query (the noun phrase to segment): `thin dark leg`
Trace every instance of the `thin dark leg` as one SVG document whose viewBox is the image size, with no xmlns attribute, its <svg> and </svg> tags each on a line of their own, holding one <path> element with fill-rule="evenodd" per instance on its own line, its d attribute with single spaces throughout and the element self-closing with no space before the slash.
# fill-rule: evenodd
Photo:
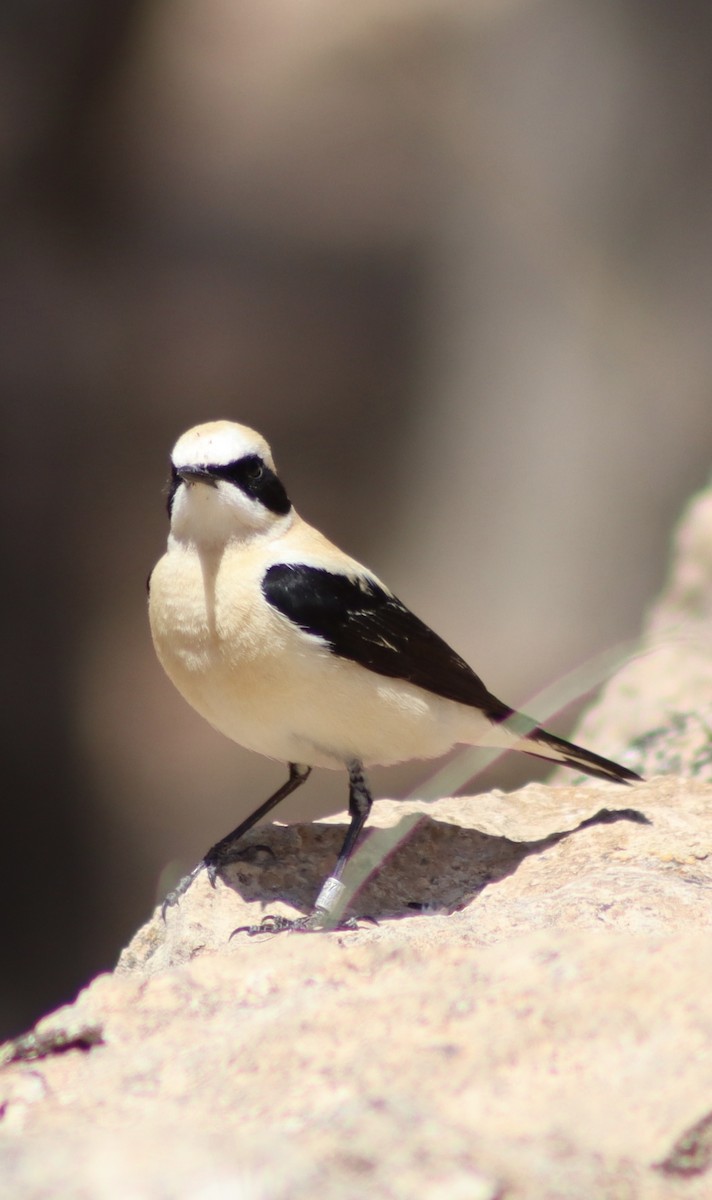
<svg viewBox="0 0 712 1200">
<path fill-rule="evenodd" d="M 289 777 L 285 784 L 280 788 L 232 831 L 209 849 L 202 863 L 208 868 L 212 883 L 219 868 L 231 861 L 229 852 L 233 844 L 281 802 L 305 782 L 311 772 L 311 767 L 299 764 L 289 763 Z"/>
<path fill-rule="evenodd" d="M 266 932 L 274 933 L 286 931 L 311 931 L 326 928 L 340 927 L 339 916 L 344 888 L 341 877 L 354 850 L 372 807 L 372 797 L 364 776 L 362 764 L 356 760 L 348 764 L 349 780 L 349 802 L 350 824 L 333 871 L 323 883 L 311 913 L 307 916 L 293 920 L 278 916 L 266 916 L 259 925 L 239 927 L 231 936 L 243 932 L 253 935 Z M 354 922 L 346 922 L 347 927 Z"/>
<path fill-rule="evenodd" d="M 372 797 L 366 782 L 361 763 L 353 760 L 348 766 L 349 776 L 349 812 L 351 820 L 333 872 L 323 883 L 314 906 L 314 915 L 328 918 L 339 903 L 343 890 L 341 880 L 343 872 L 354 850 L 369 815 L 373 802 Z"/>
<path fill-rule="evenodd" d="M 248 817 L 232 831 L 209 849 L 200 863 L 180 881 L 176 887 L 163 901 L 162 914 L 165 918 L 166 909 L 176 904 L 179 899 L 189 888 L 196 877 L 203 869 L 207 870 L 210 881 L 213 886 L 222 868 L 239 856 L 239 851 L 234 851 L 234 843 L 280 803 L 305 782 L 311 772 L 311 767 L 290 762 L 288 780 Z"/>
</svg>

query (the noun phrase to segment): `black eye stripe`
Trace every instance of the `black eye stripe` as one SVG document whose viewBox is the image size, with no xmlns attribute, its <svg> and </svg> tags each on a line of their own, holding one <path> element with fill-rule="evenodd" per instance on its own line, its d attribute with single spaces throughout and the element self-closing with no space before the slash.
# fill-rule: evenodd
<svg viewBox="0 0 712 1200">
<path fill-rule="evenodd" d="M 169 518 L 171 517 L 175 494 L 181 481 L 180 477 L 175 466 L 171 463 L 171 474 L 166 486 L 166 505 Z"/>
<path fill-rule="evenodd" d="M 207 464 L 204 469 L 212 479 L 225 481 L 239 487 L 247 496 L 258 501 L 266 508 L 277 515 L 284 515 L 290 511 L 291 503 L 281 482 L 275 474 L 257 454 L 244 456 L 227 464 Z M 182 480 L 176 467 L 172 464 L 170 478 L 167 485 L 167 510 L 170 517 L 176 492 Z"/>
<path fill-rule="evenodd" d="M 229 482 L 240 488 L 246 495 L 258 501 L 269 510 L 278 515 L 283 515 L 290 511 L 291 505 L 283 485 L 276 475 L 263 461 L 258 455 L 247 455 L 228 464 L 220 465 L 209 465 L 208 469 L 213 478 Z"/>
</svg>

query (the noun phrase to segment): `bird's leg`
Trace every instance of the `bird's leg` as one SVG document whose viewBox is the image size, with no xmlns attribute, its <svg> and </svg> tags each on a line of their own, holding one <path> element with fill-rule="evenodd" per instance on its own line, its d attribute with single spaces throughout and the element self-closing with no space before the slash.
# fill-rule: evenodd
<svg viewBox="0 0 712 1200">
<path fill-rule="evenodd" d="M 234 850 L 234 844 L 247 832 L 283 800 L 285 799 L 307 780 L 312 768 L 301 764 L 289 763 L 289 779 L 272 795 L 249 816 L 227 835 L 221 839 L 207 851 L 202 863 L 207 869 L 211 883 L 214 885 L 217 875 L 222 867 L 235 860 L 240 852 Z"/>
<path fill-rule="evenodd" d="M 239 851 L 234 851 L 234 843 L 240 838 L 275 807 L 305 782 L 311 772 L 311 767 L 302 764 L 290 763 L 288 780 L 272 795 L 232 831 L 212 846 L 207 852 L 201 862 L 179 881 L 176 887 L 164 900 L 162 906 L 162 914 L 164 918 L 167 908 L 173 906 L 188 889 L 203 869 L 207 870 L 208 876 L 213 887 L 221 869 L 239 856 Z"/>
<path fill-rule="evenodd" d="M 320 923 L 327 924 L 338 907 L 345 887 L 341 881 L 343 873 L 363 829 L 371 809 L 373 800 L 365 779 L 361 762 L 353 761 L 348 765 L 349 777 L 349 812 L 351 820 L 343 844 L 333 871 L 323 883 L 315 903 L 311 916 L 318 919 Z"/>
<path fill-rule="evenodd" d="M 348 764 L 349 780 L 349 804 L 350 824 L 333 871 L 323 883 L 311 913 L 307 916 L 293 920 L 279 916 L 267 916 L 260 925 L 240 927 L 233 933 L 246 932 L 251 935 L 262 932 L 307 931 L 338 926 L 334 915 L 338 913 L 344 890 L 341 880 L 345 868 L 354 850 L 372 807 L 373 800 L 364 775 L 361 763 L 355 760 Z"/>
</svg>

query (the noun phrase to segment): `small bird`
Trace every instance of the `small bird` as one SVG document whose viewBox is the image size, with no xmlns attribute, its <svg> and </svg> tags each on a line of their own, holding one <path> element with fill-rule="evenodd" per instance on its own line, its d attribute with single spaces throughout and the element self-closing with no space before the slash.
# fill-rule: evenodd
<svg viewBox="0 0 712 1200">
<path fill-rule="evenodd" d="M 149 578 L 149 617 L 157 658 L 180 693 L 212 726 L 242 746 L 288 764 L 288 780 L 232 832 L 215 844 L 163 904 L 173 905 L 203 868 L 212 881 L 235 855 L 236 841 L 304 782 L 314 766 L 348 770 L 350 824 L 333 871 L 323 883 L 311 914 L 294 922 L 267 917 L 273 929 L 328 927 L 343 897 L 342 875 L 373 805 L 363 768 L 440 756 L 458 742 L 522 751 L 603 779 L 628 784 L 641 778 L 626 768 L 553 735 L 496 698 L 463 659 L 411 611 L 368 569 L 339 549 L 296 513 L 275 470 L 270 448 L 258 432 L 226 420 L 198 425 L 181 436 L 173 449 L 167 504 L 170 524 L 167 550 Z"/>
</svg>

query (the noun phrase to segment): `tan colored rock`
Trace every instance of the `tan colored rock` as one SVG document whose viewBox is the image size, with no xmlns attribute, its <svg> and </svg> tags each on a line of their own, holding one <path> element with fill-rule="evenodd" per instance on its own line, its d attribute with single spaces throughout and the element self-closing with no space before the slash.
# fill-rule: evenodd
<svg viewBox="0 0 712 1200">
<path fill-rule="evenodd" d="M 712 500 L 696 503 L 682 529 L 678 564 L 646 631 L 648 650 L 663 637 L 662 659 L 648 652 L 624 670 L 586 721 L 581 739 L 614 754 L 635 731 L 641 766 L 678 763 L 698 778 L 665 777 L 632 787 L 543 787 L 433 803 L 377 803 L 370 836 L 354 865 L 351 911 L 378 919 L 352 930 L 318 934 L 230 936 L 236 926 L 257 924 L 265 913 L 307 911 L 342 839 L 344 817 L 308 826 L 258 828 L 215 890 L 201 877 L 165 919 L 157 911 L 126 949 L 115 974 L 98 977 L 73 1005 L 51 1015 L 5 1052 L 0 1082 L 0 1195 L 19 1200 L 183 1200 L 330 1200 L 372 1197 L 437 1200 L 704 1200 L 712 1196 L 712 796 L 706 726 L 712 671 Z"/>
<path fill-rule="evenodd" d="M 651 610 L 643 632 L 639 652 L 616 674 L 581 724 L 576 736 L 585 744 L 604 746 L 611 755 L 632 744 L 633 752 L 626 755 L 626 764 L 646 775 L 670 773 L 712 780 L 712 485 L 691 500 L 678 526 L 669 576 L 661 596 Z"/>
<path fill-rule="evenodd" d="M 47 1164 L 66 1197 L 305 1197 L 309 1196 L 542 1197 L 676 1196 L 683 1180 L 685 1200 L 709 1195 L 710 1177 L 668 1175 L 659 1168 L 681 1136 L 712 1111 L 710 1084 L 712 924 L 712 786 L 661 780 L 631 789 L 531 787 L 509 798 L 500 794 L 438 803 L 356 899 L 356 908 L 378 916 L 381 923 L 334 934 L 228 937 L 235 925 L 256 921 L 281 893 L 306 909 L 342 833 L 337 824 L 256 830 L 252 840 L 274 850 L 231 868 L 232 886 L 200 880 L 163 922 L 157 913 L 124 953 L 117 975 L 100 977 L 73 1005 L 45 1019 L 5 1071 L 0 1168 L 15 1197 L 47 1196 Z M 453 915 L 407 914 L 410 901 L 463 906 Z M 376 822 L 387 835 L 405 806 L 377 805 Z M 621 815 L 611 823 L 594 819 L 602 807 Z M 629 819 L 621 802 L 650 822 Z"/>
<path fill-rule="evenodd" d="M 709 1178 L 668 1175 L 659 1170 L 678 1139 L 712 1109 L 709 1080 L 711 940 L 699 933 L 643 938 L 607 931 L 567 932 L 553 928 L 484 947 L 438 920 L 427 941 L 354 935 L 289 937 L 248 943 L 154 976 L 101 977 L 72 1008 L 52 1017 L 51 1028 L 102 1023 L 104 1046 L 63 1052 L 7 1069 L 5 1079 L 18 1093 L 8 1098 L 0 1161 L 14 1197 L 58 1194 L 42 1189 L 50 1162 L 62 1196 L 290 1196 L 382 1196 L 635 1197 L 709 1196 Z"/>
<path fill-rule="evenodd" d="M 378 927 L 366 925 L 348 938 L 367 941 L 420 940 L 436 920 L 444 938 L 451 930 L 483 943 L 550 926 L 584 929 L 607 927 L 643 934 L 712 925 L 712 786 L 668 778 L 628 788 L 602 784 L 596 787 L 552 788 L 534 784 L 509 796 L 498 792 L 478 797 L 444 800 L 428 806 L 428 816 L 416 802 L 381 802 L 374 805 L 370 836 L 354 867 L 383 864 L 356 895 L 348 912 L 378 919 Z M 236 927 L 257 925 L 267 912 L 292 916 L 307 912 L 344 839 L 343 817 L 309 825 L 260 827 L 246 836 L 246 859 L 228 868 L 229 887 L 219 880 L 214 890 L 203 875 L 163 920 L 159 909 L 122 954 L 117 971 L 154 973 L 190 960 L 205 951 L 224 952 L 251 941 L 245 933 L 228 939 Z M 431 915 L 417 918 L 411 905 L 425 906 Z"/>
</svg>

